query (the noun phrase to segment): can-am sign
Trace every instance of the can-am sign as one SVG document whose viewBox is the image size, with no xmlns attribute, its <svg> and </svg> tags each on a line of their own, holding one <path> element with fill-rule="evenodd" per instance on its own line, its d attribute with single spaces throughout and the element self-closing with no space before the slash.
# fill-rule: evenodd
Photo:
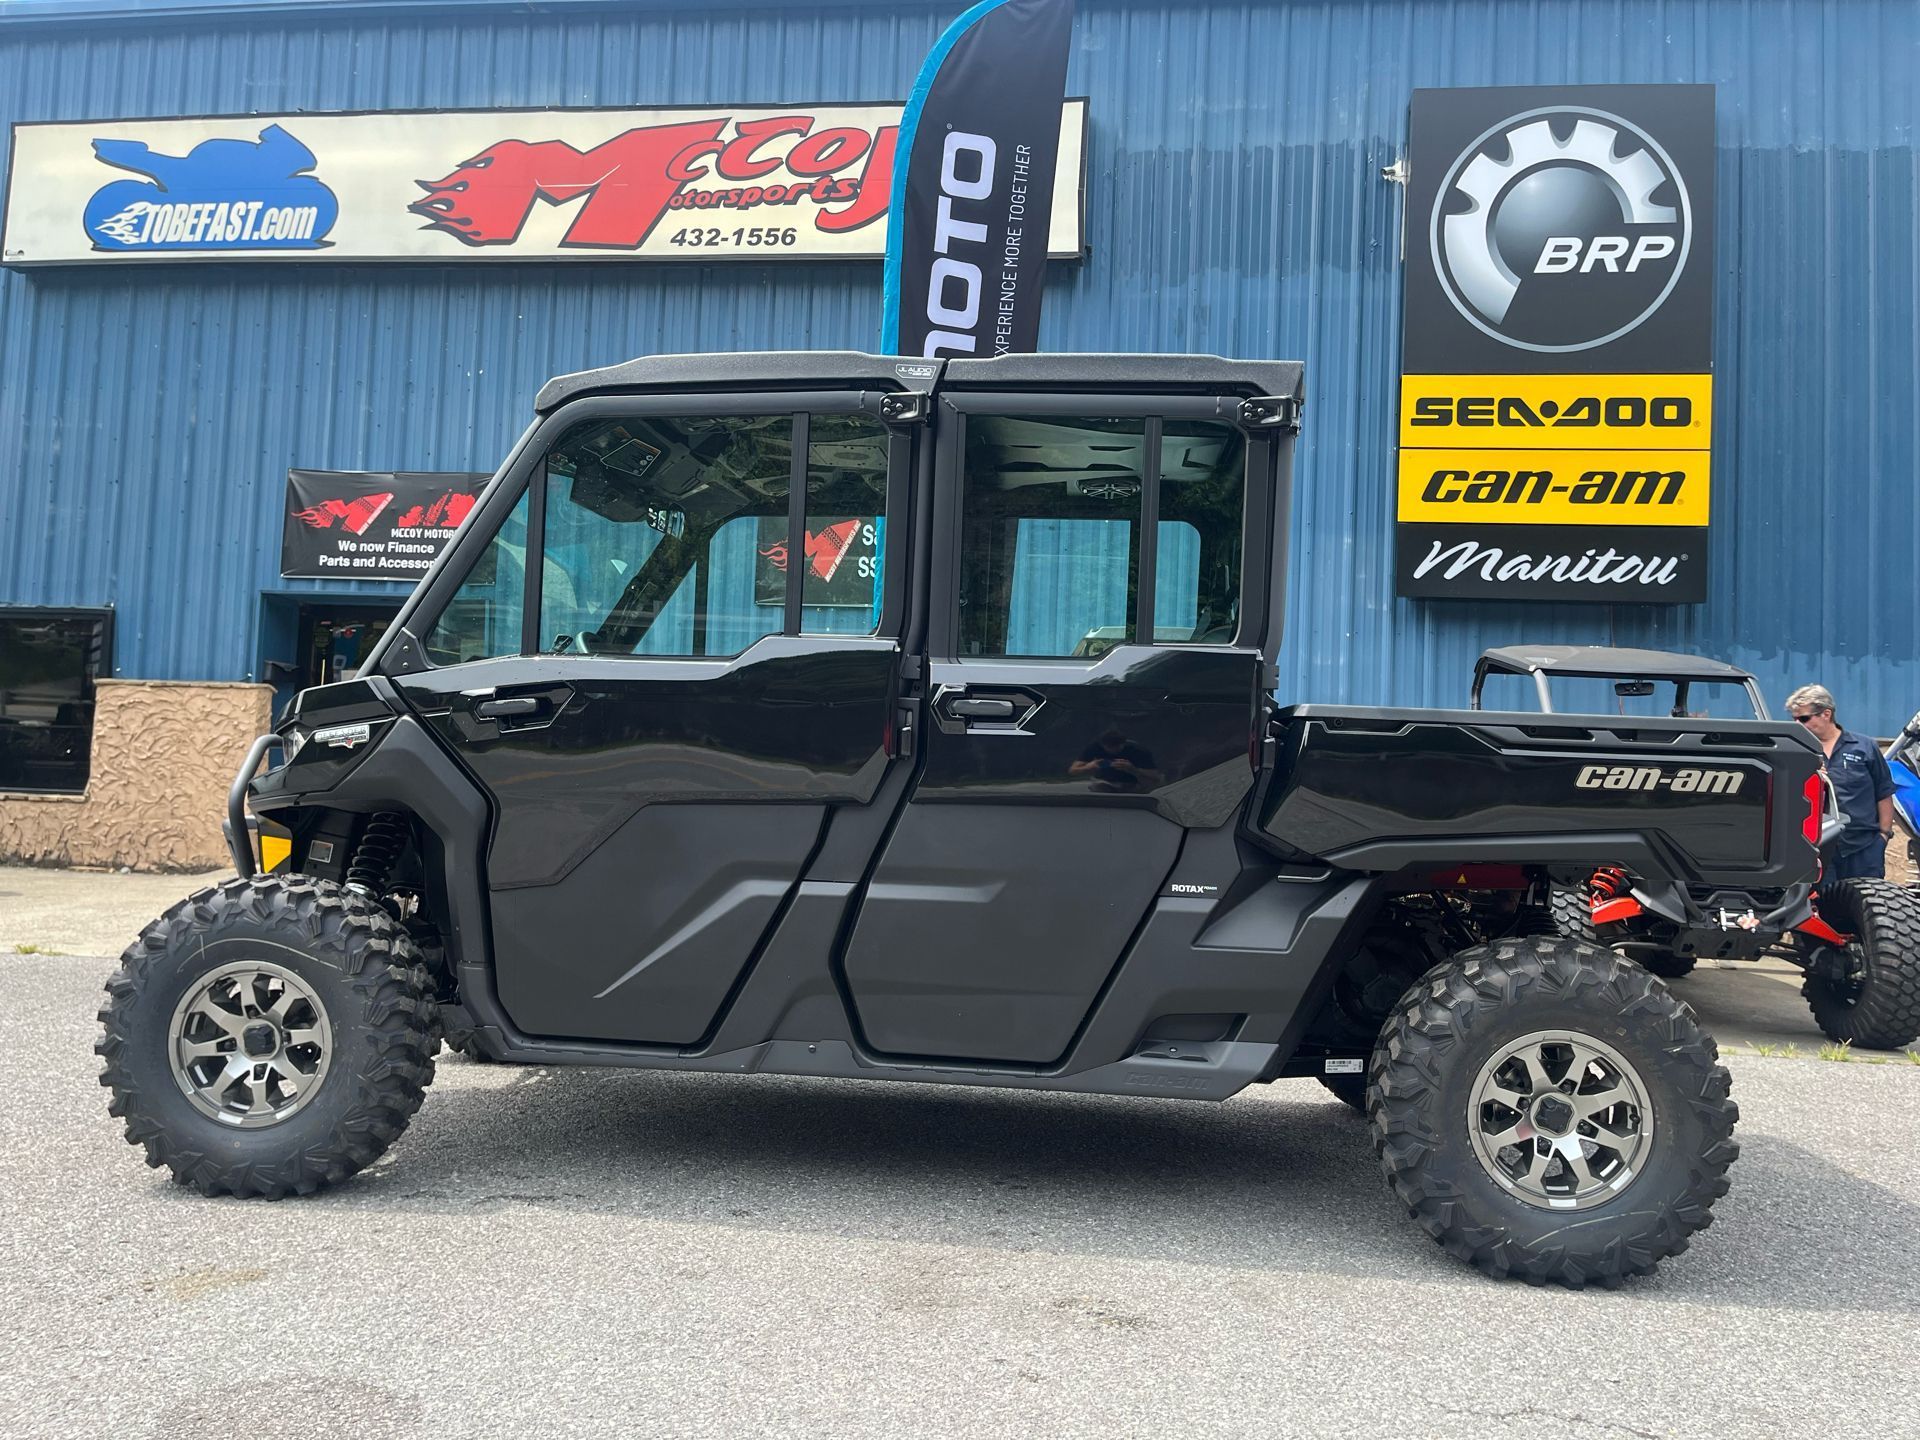
<svg viewBox="0 0 1920 1440">
<path fill-rule="evenodd" d="M 412 112 L 15 124 L 1 253 L 13 265 L 159 260 L 429 261 L 618 258 L 660 260 L 881 258 L 901 107 L 894 104 L 622 110 Z M 1081 254 L 1085 100 L 1066 105 L 1047 247 L 1055 257 Z"/>
</svg>

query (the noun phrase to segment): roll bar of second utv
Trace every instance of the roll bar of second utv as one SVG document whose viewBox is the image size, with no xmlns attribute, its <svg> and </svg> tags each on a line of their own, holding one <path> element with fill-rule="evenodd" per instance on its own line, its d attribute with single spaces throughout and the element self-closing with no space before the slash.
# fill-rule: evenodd
<svg viewBox="0 0 1920 1440">
<path fill-rule="evenodd" d="M 1549 679 L 1581 677 L 1614 680 L 1616 694 L 1624 698 L 1651 695 L 1657 683 L 1671 683 L 1675 688 L 1670 716 L 1687 719 L 1691 684 L 1737 684 L 1744 688 L 1756 720 L 1772 718 L 1753 674 L 1723 662 L 1688 655 L 1634 648 L 1560 645 L 1521 645 L 1486 649 L 1476 664 L 1469 707 L 1482 710 L 1482 692 L 1489 674 L 1532 676 L 1542 712 L 1554 713 Z"/>
</svg>

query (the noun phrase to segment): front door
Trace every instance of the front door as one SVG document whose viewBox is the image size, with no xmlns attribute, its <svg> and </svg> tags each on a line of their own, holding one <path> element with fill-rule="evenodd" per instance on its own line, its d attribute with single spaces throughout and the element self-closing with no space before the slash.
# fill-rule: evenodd
<svg viewBox="0 0 1920 1440">
<path fill-rule="evenodd" d="M 498 997 L 527 1034 L 688 1046 L 707 1034 L 819 841 L 830 807 L 870 804 L 888 765 L 899 666 L 899 566 L 911 440 L 881 423 L 874 398 L 847 393 L 604 398 L 576 402 L 546 422 L 501 483 L 520 497 L 421 642 L 424 663 L 399 681 L 411 702 L 490 792 L 495 818 L 486 860 Z"/>
<path fill-rule="evenodd" d="M 1168 876 L 1188 830 L 1231 823 L 1253 780 L 1248 751 L 1258 716 L 1265 598 L 1242 596 L 1251 543 L 1266 543 L 1273 447 L 1238 428 L 1238 399 L 1208 396 L 1106 397 L 947 392 L 940 402 L 928 679 L 921 773 L 873 874 L 842 964 L 864 1043 L 886 1053 L 1042 1065 L 1063 1055 Z"/>
</svg>

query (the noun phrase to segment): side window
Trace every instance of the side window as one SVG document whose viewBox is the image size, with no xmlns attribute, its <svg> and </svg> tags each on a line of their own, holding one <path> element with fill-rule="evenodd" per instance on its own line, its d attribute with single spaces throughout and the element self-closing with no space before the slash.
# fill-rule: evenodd
<svg viewBox="0 0 1920 1440">
<path fill-rule="evenodd" d="M 543 650 L 567 653 L 735 656 L 762 636 L 780 632 L 784 618 L 784 581 L 777 596 L 769 596 L 762 575 L 780 557 L 763 554 L 762 527 L 773 522 L 784 538 L 792 464 L 793 420 L 789 415 L 624 418 L 587 421 L 569 432 L 548 455 L 540 632 Z"/>
<path fill-rule="evenodd" d="M 1161 421 L 1155 466 L 1148 420 L 1138 417 L 973 416 L 968 420 L 960 563 L 959 640 L 962 655 L 1093 658 L 1122 642 L 1230 644 L 1237 626 L 1245 481 L 1244 440 L 1235 428 L 1213 421 Z M 1156 476 L 1158 500 L 1151 533 L 1154 571 L 1151 635 L 1136 635 L 1142 564 L 1143 513 Z"/>
<path fill-rule="evenodd" d="M 871 635 L 878 630 L 883 586 L 889 434 L 878 421 L 864 414 L 817 414 L 810 417 L 808 484 L 804 526 L 806 555 L 802 577 L 802 633 Z"/>
<path fill-rule="evenodd" d="M 524 495 L 477 559 L 424 642 L 428 656 L 436 665 L 449 665 L 520 653 L 527 556 L 529 499 Z"/>
<path fill-rule="evenodd" d="M 790 499 L 796 420 L 790 415 L 673 418 L 652 416 L 588 422 L 567 435 L 548 458 L 541 630 L 543 649 L 567 653 L 732 656 L 784 628 L 790 572 L 798 567 L 804 633 L 872 634 L 879 624 L 889 433 L 866 415 L 807 415 L 807 488 L 801 554 L 789 555 Z"/>
<path fill-rule="evenodd" d="M 1220 422 L 1169 419 L 1164 422 L 1160 458 L 1158 545 L 1154 593 L 1155 640 L 1165 643 L 1230 644 L 1238 628 L 1246 474 L 1245 435 L 1235 427 Z"/>
</svg>

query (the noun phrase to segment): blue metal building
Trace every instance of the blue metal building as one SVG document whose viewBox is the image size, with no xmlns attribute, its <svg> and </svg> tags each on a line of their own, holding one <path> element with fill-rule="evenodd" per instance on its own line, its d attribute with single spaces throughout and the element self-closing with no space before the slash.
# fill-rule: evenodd
<svg viewBox="0 0 1920 1440">
<path fill-rule="evenodd" d="M 1920 100 L 1920 5 L 1884 0 L 1080 0 L 1068 89 L 1090 99 L 1086 259 L 1055 264 L 1042 334 L 1044 349 L 1178 351 L 1305 358 L 1310 396 L 1299 466 L 1283 696 L 1368 703 L 1459 704 L 1481 647 L 1520 639 L 1690 649 L 1752 667 L 1774 698 L 1810 679 L 1835 689 L 1850 724 L 1884 736 L 1920 705 L 1915 484 L 1920 455 L 1920 251 L 1915 126 Z M 487 471 L 529 418 L 531 395 L 545 377 L 655 351 L 874 346 L 880 317 L 878 262 L 666 267 L 631 261 L 474 266 L 218 265 L 0 269 L 0 606 L 113 606 L 116 677 L 249 680 L 289 647 L 301 597 L 390 599 L 397 587 L 280 579 L 278 548 L 287 469 Z M 1380 173 L 1406 151 L 1408 99 L 1416 86 L 1711 81 L 1717 88 L 1716 452 L 1711 599 L 1697 606 L 1546 606 L 1395 599 L 1392 562 L 1403 190 Z M 958 1 L 735 0 L 17 0 L 0 11 L 0 119 L 11 121 L 385 109 L 655 105 L 899 98 Z"/>
</svg>

